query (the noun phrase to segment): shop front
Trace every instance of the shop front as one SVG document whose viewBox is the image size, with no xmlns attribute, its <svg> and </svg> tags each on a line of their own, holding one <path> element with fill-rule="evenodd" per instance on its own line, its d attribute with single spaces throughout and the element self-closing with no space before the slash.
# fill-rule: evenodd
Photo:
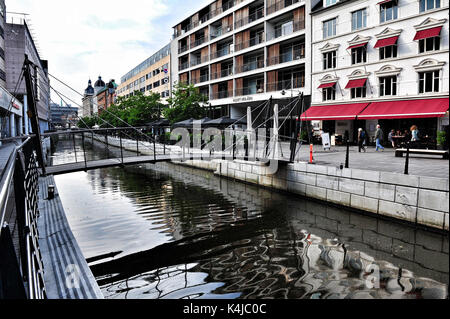
<svg viewBox="0 0 450 319">
<path fill-rule="evenodd" d="M 394 140 L 398 146 L 411 139 L 411 126 L 417 126 L 420 133 L 421 145 L 426 148 L 435 148 L 438 143 L 438 136 L 446 133 L 448 137 L 449 97 L 444 98 L 437 98 L 406 100 L 399 100 L 346 104 L 332 105 L 313 106 L 301 116 L 301 121 L 321 121 L 321 127 L 323 132 L 330 133 L 332 144 L 337 145 L 345 143 L 344 138 L 346 132 L 349 132 L 349 139 L 352 144 L 357 142 L 358 129 L 361 128 L 366 131 L 369 137 L 369 144 L 374 144 L 375 140 L 375 134 L 378 124 L 382 127 L 384 135 L 384 141 L 388 141 L 388 134 L 394 129 Z"/>
</svg>

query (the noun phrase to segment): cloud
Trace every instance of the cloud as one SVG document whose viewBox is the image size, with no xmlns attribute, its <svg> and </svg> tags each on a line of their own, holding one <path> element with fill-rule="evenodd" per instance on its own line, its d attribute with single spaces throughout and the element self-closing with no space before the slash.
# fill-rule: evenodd
<svg viewBox="0 0 450 319">
<path fill-rule="evenodd" d="M 18 1 L 12 0 L 6 0 L 7 12 L 23 12 L 28 14 L 31 19 L 33 31 L 36 35 L 43 59 L 49 60 L 49 72 L 73 87 L 80 92 L 84 92 L 89 78 L 95 80 L 101 74 L 105 81 L 112 79 L 119 81 L 124 74 L 170 42 L 174 25 L 211 1 L 207 0 L 196 1 L 176 0 L 99 0 L 95 1 L 87 0 L 68 1 L 54 0 L 41 0 L 37 1 L 25 0 Z M 81 104 L 80 97 L 53 80 L 51 85 Z"/>
</svg>

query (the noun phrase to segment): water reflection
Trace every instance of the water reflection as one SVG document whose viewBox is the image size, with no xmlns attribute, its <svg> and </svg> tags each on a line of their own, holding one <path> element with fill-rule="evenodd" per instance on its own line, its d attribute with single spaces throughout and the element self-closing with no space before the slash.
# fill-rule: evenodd
<svg viewBox="0 0 450 319">
<path fill-rule="evenodd" d="M 447 295 L 448 273 L 448 237 L 395 223 L 357 214 L 263 189 L 215 177 L 210 173 L 172 165 L 146 166 L 126 169 L 111 169 L 55 177 L 74 233 L 106 297 L 111 298 L 255 298 L 441 298 Z M 380 278 L 379 288 L 366 288 L 379 270 Z"/>
</svg>

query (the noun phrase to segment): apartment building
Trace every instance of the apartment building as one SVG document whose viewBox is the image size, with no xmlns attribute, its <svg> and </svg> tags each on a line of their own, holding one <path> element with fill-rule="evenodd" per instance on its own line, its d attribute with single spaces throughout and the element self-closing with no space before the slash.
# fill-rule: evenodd
<svg viewBox="0 0 450 319">
<path fill-rule="evenodd" d="M 11 19 L 11 23 L 5 23 L 5 44 L 6 50 L 5 54 L 6 84 L 6 88 L 10 93 L 14 94 L 16 99 L 23 104 L 23 109 L 20 110 L 20 114 L 11 115 L 10 123 L 12 136 L 23 133 L 27 135 L 31 132 L 31 126 L 28 116 L 27 93 L 25 80 L 19 81 L 26 54 L 34 66 L 30 68 L 35 85 L 34 90 L 35 92 L 38 121 L 41 132 L 48 130 L 51 119 L 50 110 L 50 86 L 48 72 L 48 61 L 41 59 L 40 55 L 26 21 L 24 15 L 19 15 Z"/>
<path fill-rule="evenodd" d="M 358 128 L 364 128 L 373 139 L 377 124 L 381 125 L 386 136 L 391 129 L 399 130 L 403 133 L 413 125 L 417 125 L 421 134 L 435 140 L 438 130 L 448 130 L 449 120 L 449 15 L 449 0 L 321 0 L 313 1 L 311 14 L 312 20 L 312 106 L 304 115 L 303 120 L 320 120 L 324 131 L 339 139 L 349 130 L 351 141 L 356 139 Z"/>
<path fill-rule="evenodd" d="M 220 110 L 217 114 L 228 115 L 233 118 L 239 118 L 246 115 L 248 106 L 254 108 L 271 98 L 281 109 L 301 93 L 305 93 L 308 101 L 311 91 L 310 82 L 309 29 L 309 1 L 289 0 L 216 0 L 187 18 L 174 27 L 174 34 L 171 48 L 173 73 L 177 75 L 172 78 L 173 84 L 181 82 L 194 84 L 203 94 L 207 95 L 211 108 Z"/>
<path fill-rule="evenodd" d="M 171 72 L 170 63 L 171 58 L 170 53 L 170 44 L 168 44 L 129 72 L 121 78 L 121 82 L 117 90 L 117 97 L 128 97 L 133 96 L 136 90 L 148 95 L 151 92 L 160 94 L 164 104 L 171 95 L 171 87 L 170 76 Z"/>
</svg>

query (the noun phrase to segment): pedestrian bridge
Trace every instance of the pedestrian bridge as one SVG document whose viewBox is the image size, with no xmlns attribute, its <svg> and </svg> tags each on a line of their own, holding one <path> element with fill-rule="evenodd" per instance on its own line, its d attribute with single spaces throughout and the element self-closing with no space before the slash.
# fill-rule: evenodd
<svg viewBox="0 0 450 319">
<path fill-rule="evenodd" d="M 291 151 L 284 150 L 278 140 L 258 137 L 256 133 L 253 138 L 248 139 L 248 132 L 243 132 L 239 135 L 232 131 L 232 145 L 221 147 L 221 151 L 217 151 L 204 140 L 199 146 L 193 148 L 191 143 L 185 146 L 171 145 L 162 141 L 157 142 L 154 138 L 144 135 L 139 128 L 115 128 L 113 129 L 99 129 L 62 131 L 44 134 L 43 137 L 50 137 L 54 143 L 64 142 L 62 149 L 67 152 L 52 155 L 45 166 L 45 175 L 58 175 L 82 171 L 86 171 L 112 167 L 122 167 L 143 164 L 153 164 L 161 162 L 184 162 L 190 160 L 211 160 L 218 159 L 231 160 L 240 159 L 250 161 L 268 162 L 275 160 L 286 163 L 290 162 Z M 93 157 L 91 153 L 86 151 L 92 147 L 105 150 L 103 158 Z M 68 152 L 72 156 L 67 156 Z"/>
</svg>

